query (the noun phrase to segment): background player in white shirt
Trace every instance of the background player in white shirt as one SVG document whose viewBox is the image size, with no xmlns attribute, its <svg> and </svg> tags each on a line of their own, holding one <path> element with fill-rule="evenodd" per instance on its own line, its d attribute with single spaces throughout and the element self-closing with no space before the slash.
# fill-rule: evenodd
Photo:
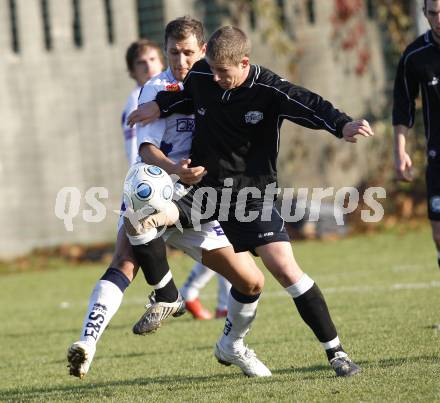
<svg viewBox="0 0 440 403">
<path fill-rule="evenodd" d="M 136 334 L 144 334 L 155 330 L 159 327 L 162 320 L 181 311 L 182 301 L 179 296 L 166 260 L 165 246 L 162 238 L 157 238 L 146 244 L 137 236 L 131 249 L 122 227 L 118 234 L 117 250 L 109 268 L 97 283 L 90 298 L 87 312 L 84 319 L 80 340 L 70 346 L 67 356 L 71 375 L 83 378 L 88 371 L 96 350 L 96 344 L 113 316 L 121 304 L 124 292 L 136 274 L 138 268 L 134 262 L 138 261 L 142 266 L 147 281 L 155 290 L 155 299 L 133 329 Z M 215 356 L 224 365 L 238 365 L 247 376 L 270 376 L 271 372 L 244 343 L 244 339 L 256 314 L 257 305 L 264 282 L 264 276 L 248 253 L 236 254 L 217 222 L 202 224 L 202 232 L 187 228 L 182 233 L 175 228 L 167 230 L 165 235 L 169 243 L 183 250 L 198 261 L 208 265 L 229 279 L 234 284 L 228 299 L 228 314 L 225 327 L 228 331 L 224 331 L 216 345 Z M 171 68 L 159 76 L 155 85 L 144 86 L 145 95 L 152 90 L 157 92 L 159 88 L 176 89 L 176 82 L 184 78 L 193 64 L 203 56 L 205 47 L 203 39 L 203 27 L 201 23 L 188 17 L 184 17 L 173 21 L 167 25 L 165 39 L 167 54 Z M 151 152 L 146 162 L 155 163 L 155 158 L 165 170 L 176 174 L 186 183 L 196 183 L 204 173 L 202 167 L 188 168 L 189 160 L 182 160 L 176 163 L 166 157 L 160 149 L 149 143 L 140 150 L 143 157 L 146 153 L 145 149 L 149 147 Z M 155 122 L 156 130 L 162 130 L 160 136 L 165 145 L 168 138 L 167 134 L 172 132 L 179 133 L 181 143 L 191 142 L 192 135 L 191 122 L 186 115 L 181 121 L 178 117 Z M 151 126 L 139 134 L 139 142 L 143 145 L 142 136 L 154 132 Z M 168 86 L 164 83 L 168 80 L 175 85 Z M 133 261 L 133 252 L 137 260 Z"/>
<path fill-rule="evenodd" d="M 122 114 L 122 126 L 124 138 L 125 151 L 130 166 L 135 162 L 138 154 L 136 135 L 136 129 L 130 127 L 127 123 L 127 118 L 132 111 L 136 110 L 139 96 L 142 86 L 149 80 L 160 73 L 164 70 L 164 63 L 162 51 L 156 43 L 146 39 L 139 39 L 131 44 L 126 51 L 126 63 L 129 75 L 136 83 L 136 88 L 133 89 L 129 96 Z"/>
</svg>

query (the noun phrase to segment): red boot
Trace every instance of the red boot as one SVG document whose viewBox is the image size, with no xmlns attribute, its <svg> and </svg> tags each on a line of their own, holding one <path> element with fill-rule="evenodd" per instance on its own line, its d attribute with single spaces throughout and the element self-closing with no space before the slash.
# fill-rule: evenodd
<svg viewBox="0 0 440 403">
<path fill-rule="evenodd" d="M 195 319 L 202 320 L 209 320 L 213 318 L 213 316 L 210 311 L 203 307 L 199 298 L 197 298 L 191 301 L 185 301 L 185 305 L 187 310 L 188 311 L 192 314 Z"/>
</svg>

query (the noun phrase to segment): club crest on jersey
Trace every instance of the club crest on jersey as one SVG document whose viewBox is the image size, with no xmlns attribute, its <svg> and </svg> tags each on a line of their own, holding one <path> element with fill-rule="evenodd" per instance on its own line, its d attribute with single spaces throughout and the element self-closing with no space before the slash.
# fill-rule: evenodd
<svg viewBox="0 0 440 403">
<path fill-rule="evenodd" d="M 259 111 L 250 111 L 245 114 L 245 122 L 251 124 L 256 124 L 262 120 L 263 118 L 263 113 Z"/>
<path fill-rule="evenodd" d="M 171 83 L 173 84 L 168 84 L 165 88 L 166 91 L 174 92 L 178 92 L 181 91 L 181 87 L 180 87 L 179 83 Z"/>
<path fill-rule="evenodd" d="M 430 199 L 430 203 L 432 212 L 436 213 L 440 213 L 440 196 L 434 196 Z"/>
</svg>

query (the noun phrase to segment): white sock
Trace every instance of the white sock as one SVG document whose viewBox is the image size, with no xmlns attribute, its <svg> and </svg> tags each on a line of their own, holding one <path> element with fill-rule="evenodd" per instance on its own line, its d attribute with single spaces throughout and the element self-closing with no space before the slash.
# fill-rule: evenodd
<svg viewBox="0 0 440 403">
<path fill-rule="evenodd" d="M 288 287 L 286 287 L 286 291 L 294 298 L 296 298 L 300 296 L 306 292 L 311 288 L 313 287 L 314 283 L 314 282 L 307 274 L 303 273 L 302 277 L 297 282 L 292 285 Z"/>
<path fill-rule="evenodd" d="M 216 273 L 210 269 L 202 264 L 197 262 L 194 266 L 184 285 L 180 290 L 180 292 L 184 300 L 191 301 L 195 300 L 199 295 L 200 291 L 212 278 Z"/>
<path fill-rule="evenodd" d="M 231 287 L 231 283 L 225 278 L 219 274 L 217 274 L 218 286 L 217 310 L 223 310 L 227 309 L 228 296 L 230 292 Z"/>
<path fill-rule="evenodd" d="M 96 344 L 103 333 L 109 322 L 119 308 L 123 298 L 123 294 L 119 287 L 110 281 L 104 280 L 99 280 L 94 289 L 89 300 L 88 309 L 84 319 L 80 340 L 91 345 L 96 345 Z"/>
<path fill-rule="evenodd" d="M 243 339 L 248 332 L 255 317 L 258 303 L 258 298 L 255 302 L 249 303 L 241 303 L 234 299 L 230 293 L 228 298 L 228 302 L 227 306 L 228 312 L 223 333 L 219 341 L 222 348 L 230 352 L 238 352 L 244 349 Z"/>
<path fill-rule="evenodd" d="M 336 338 L 327 342 L 323 343 L 321 343 L 322 346 L 325 350 L 337 347 L 341 344 L 338 335 Z"/>
</svg>

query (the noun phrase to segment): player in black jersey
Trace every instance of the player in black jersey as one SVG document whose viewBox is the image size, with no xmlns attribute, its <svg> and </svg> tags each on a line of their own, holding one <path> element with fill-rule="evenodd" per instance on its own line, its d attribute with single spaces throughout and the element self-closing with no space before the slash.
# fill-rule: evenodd
<svg viewBox="0 0 440 403">
<path fill-rule="evenodd" d="M 405 146 L 407 133 L 414 123 L 415 107 L 415 100 L 421 88 L 422 95 L 423 115 L 425 127 L 425 134 L 427 141 L 427 165 L 426 174 L 428 213 L 432 228 L 433 239 L 436 244 L 438 264 L 440 268 L 440 116 L 439 112 L 440 108 L 440 0 L 424 0 L 424 13 L 430 25 L 431 29 L 411 43 L 404 52 L 400 60 L 395 80 L 394 93 L 393 123 L 394 127 L 395 163 L 397 179 L 410 182 L 413 178 L 412 173 L 412 161 L 406 150 Z"/>
<path fill-rule="evenodd" d="M 146 104 L 128 118 L 133 122 L 150 121 L 154 118 L 176 112 L 185 113 L 195 112 L 196 124 L 191 156 L 193 165 L 205 167 L 207 172 L 202 181 L 177 202 L 181 224 L 194 226 L 195 209 L 199 217 L 210 219 L 217 217 L 236 252 L 249 251 L 260 257 L 265 265 L 292 298 L 302 318 L 315 334 L 325 350 L 329 361 L 338 376 L 349 376 L 358 373 L 360 369 L 343 350 L 322 293 L 313 280 L 303 272 L 295 260 L 283 221 L 268 195 L 276 184 L 277 177 L 276 164 L 279 142 L 279 129 L 284 119 L 315 129 L 324 129 L 336 136 L 355 143 L 357 135 L 368 137 L 374 135 L 366 120 L 354 121 L 316 94 L 288 82 L 269 70 L 249 63 L 250 43 L 243 31 L 234 27 L 223 27 L 214 33 L 208 42 L 206 59 L 195 64 L 184 81 L 184 91 L 173 94 L 159 93 L 156 102 Z M 152 219 L 148 218 L 144 224 L 147 229 L 150 222 L 169 224 L 165 217 Z M 208 210 L 211 217 L 205 217 Z"/>
</svg>

